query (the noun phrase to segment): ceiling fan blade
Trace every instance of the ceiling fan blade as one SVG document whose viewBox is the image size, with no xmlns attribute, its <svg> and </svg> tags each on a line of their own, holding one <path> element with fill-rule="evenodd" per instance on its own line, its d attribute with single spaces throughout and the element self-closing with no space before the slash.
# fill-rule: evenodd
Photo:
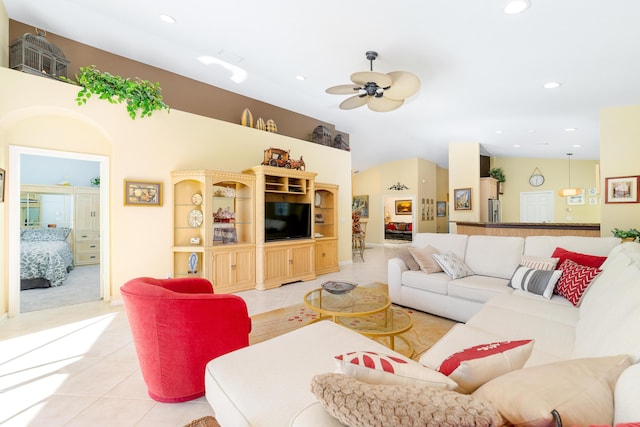
<svg viewBox="0 0 640 427">
<path fill-rule="evenodd" d="M 420 89 L 420 81 L 417 76 L 411 73 L 402 71 L 387 73 L 393 80 L 391 87 L 384 92 L 384 97 L 395 100 L 403 100 L 415 94 Z"/>
<path fill-rule="evenodd" d="M 340 109 L 347 110 L 356 108 L 366 104 L 369 98 L 370 97 L 364 96 L 355 95 L 355 96 L 350 97 L 343 101 L 339 106 Z"/>
<path fill-rule="evenodd" d="M 389 86 L 393 83 L 393 79 L 390 75 L 374 72 L 356 72 L 351 75 L 351 81 L 355 83 L 360 85 L 364 85 L 369 82 L 375 82 L 379 86 L 385 88 Z"/>
<path fill-rule="evenodd" d="M 344 85 L 340 85 L 331 87 L 327 89 L 326 88 L 326 93 L 331 94 L 343 95 L 350 94 L 356 94 L 361 87 L 357 85 L 350 84 L 346 84 Z"/>
<path fill-rule="evenodd" d="M 385 97 L 378 98 L 374 97 L 369 97 L 368 107 L 373 111 L 380 112 L 386 112 L 394 110 L 398 108 L 404 104 L 404 100 L 399 100 L 389 99 Z"/>
</svg>

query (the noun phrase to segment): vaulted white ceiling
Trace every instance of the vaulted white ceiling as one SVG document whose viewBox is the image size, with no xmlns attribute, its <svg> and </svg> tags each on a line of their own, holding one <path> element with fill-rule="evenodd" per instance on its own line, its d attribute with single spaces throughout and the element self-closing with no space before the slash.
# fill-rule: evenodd
<svg viewBox="0 0 640 427">
<path fill-rule="evenodd" d="M 363 170 L 380 163 L 411 157 L 426 158 L 446 167 L 448 142 L 480 142 L 487 154 L 499 157 L 561 158 L 573 151 L 575 160 L 599 158 L 599 112 L 602 107 L 640 104 L 640 0 L 531 0 L 531 7 L 519 15 L 507 15 L 502 11 L 508 0 L 328 0 L 313 2 L 294 0 L 259 1 L 171 0 L 2 0 L 10 18 L 101 49 L 335 124 L 337 128 L 350 134 L 354 170 Z M 384 73 L 400 70 L 414 73 L 421 79 L 421 90 L 396 111 L 377 114 L 366 107 L 345 111 L 337 107 L 347 96 L 325 94 L 326 87 L 348 83 L 352 72 L 369 70 L 365 51 L 374 50 L 380 54 L 372 69 Z M 218 64 L 205 65 L 196 59 L 206 54 L 247 71 L 247 79 L 240 83 L 231 80 L 232 72 Z M 172 16 L 177 21 L 170 25 L 159 18 L 162 13 Z M 557 89 L 542 88 L 550 80 L 562 83 Z"/>
</svg>

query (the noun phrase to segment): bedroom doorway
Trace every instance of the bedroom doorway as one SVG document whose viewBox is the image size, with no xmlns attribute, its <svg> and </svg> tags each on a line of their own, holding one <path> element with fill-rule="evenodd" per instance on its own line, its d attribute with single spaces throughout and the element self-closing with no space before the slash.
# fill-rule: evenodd
<svg viewBox="0 0 640 427">
<path fill-rule="evenodd" d="M 63 285 L 22 291 L 19 251 L 9 251 L 9 317 L 24 312 L 39 310 L 102 299 L 110 300 L 109 288 L 108 247 L 109 201 L 108 197 L 109 169 L 108 157 L 88 154 L 65 152 L 24 147 L 10 146 L 10 189 L 11 193 L 21 195 L 23 184 L 37 189 L 41 185 L 45 188 L 50 187 L 55 194 L 57 187 L 67 187 L 64 181 L 71 172 L 63 173 L 50 168 L 50 172 L 56 181 L 52 186 L 51 178 L 40 178 L 30 169 L 34 167 L 34 159 L 40 162 L 50 161 L 51 164 L 77 165 L 83 167 L 88 167 L 100 177 L 100 187 L 94 190 L 97 206 L 96 236 L 99 240 L 93 243 L 96 247 L 97 262 L 79 263 L 76 254 L 78 239 L 71 234 L 69 239 L 73 249 L 74 265 Z M 62 226 L 66 223 L 64 217 L 68 215 L 72 230 L 76 221 L 75 215 L 74 202 L 67 213 L 61 203 L 54 198 L 53 205 L 41 212 L 42 227 L 57 228 L 59 220 Z M 9 236 L 11 247 L 20 247 L 21 242 L 20 238 L 23 216 L 22 197 L 12 197 L 9 208 Z M 82 183 L 72 183 L 80 188 Z M 91 187 L 88 181 L 84 188 Z"/>
</svg>

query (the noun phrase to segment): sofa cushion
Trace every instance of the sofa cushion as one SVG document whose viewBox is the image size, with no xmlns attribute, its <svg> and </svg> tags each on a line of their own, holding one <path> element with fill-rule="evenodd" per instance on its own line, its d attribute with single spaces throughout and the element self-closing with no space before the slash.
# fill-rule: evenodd
<svg viewBox="0 0 640 427">
<path fill-rule="evenodd" d="M 524 245 L 524 238 L 520 237 L 488 236 L 479 236 L 475 235 L 469 237 L 464 258 L 465 263 L 475 274 L 506 279 L 509 279 L 520 263 Z"/>
<path fill-rule="evenodd" d="M 448 295 L 467 300 L 479 302 L 486 302 L 498 294 L 514 292 L 512 288 L 508 287 L 508 280 L 499 278 L 485 276 L 474 275 L 451 281 L 448 284 Z"/>
<path fill-rule="evenodd" d="M 415 271 L 420 270 L 420 266 L 417 262 L 413 255 L 409 252 L 409 248 L 405 247 L 397 249 L 395 255 L 403 261 L 410 270 Z"/>
<path fill-rule="evenodd" d="M 520 340 L 516 341 L 507 341 L 476 345 L 454 353 L 442 362 L 438 371 L 446 375 L 458 384 L 456 391 L 463 393 L 471 393 L 479 387 L 492 379 L 517 369 L 522 368 L 530 356 L 533 348 L 533 340 Z"/>
<path fill-rule="evenodd" d="M 546 362 L 550 360 L 566 359 L 572 354 L 575 337 L 575 330 L 578 319 L 578 309 L 569 304 L 556 304 L 549 301 L 540 296 L 533 295 L 529 297 L 510 294 L 504 294 L 496 296 L 487 302 L 479 312 L 468 321 L 467 325 L 501 336 L 503 340 L 534 339 L 536 343 L 531 357 L 525 366 Z"/>
<path fill-rule="evenodd" d="M 563 262 L 568 259 L 573 261 L 578 264 L 596 268 L 598 268 L 603 264 L 607 257 L 605 256 L 598 256 L 586 254 L 570 251 L 560 247 L 557 247 L 551 256 L 559 258 L 559 265 L 562 265 Z"/>
<path fill-rule="evenodd" d="M 471 396 L 437 388 L 425 387 L 368 384 L 347 376 L 334 373 L 327 373 L 313 377 L 311 384 L 311 390 L 329 413 L 348 426 L 359 427 L 414 425 L 433 426 L 438 425 L 475 426 L 479 427 L 501 425 L 502 421 L 494 408 L 486 402 Z M 452 423 L 445 423 L 444 420 L 456 420 Z"/>
<path fill-rule="evenodd" d="M 449 276 L 443 272 L 437 273 L 427 274 L 421 271 L 406 271 L 402 273 L 402 285 L 408 287 L 427 291 L 445 295 L 448 293 L 448 284 L 451 280 Z"/>
<path fill-rule="evenodd" d="M 614 413 L 613 391 L 618 377 L 630 364 L 630 358 L 624 355 L 599 358 L 575 359 L 527 368 L 511 372 L 486 383 L 473 393 L 474 396 L 492 403 L 506 420 L 515 425 L 555 425 L 551 411 L 556 410 L 561 417 L 563 425 L 571 426 L 575 425 L 612 424 Z"/>
<path fill-rule="evenodd" d="M 555 291 L 571 302 L 574 306 L 578 306 L 582 297 L 592 280 L 600 273 L 599 269 L 579 264 L 567 258 L 559 267 L 559 271 L 563 271 Z"/>
<path fill-rule="evenodd" d="M 445 375 L 404 357 L 389 355 L 384 353 L 369 351 L 355 351 L 339 354 L 334 357 L 338 373 L 345 374 L 367 383 L 374 384 L 407 385 L 425 386 L 443 388 L 451 390 L 457 387 L 456 383 Z"/>
<path fill-rule="evenodd" d="M 452 252 L 449 252 L 445 254 L 433 254 L 433 257 L 443 270 L 449 277 L 453 279 L 457 279 L 469 276 L 475 274 L 470 268 L 466 266 L 462 260 Z"/>
<path fill-rule="evenodd" d="M 539 270 L 555 270 L 558 263 L 559 258 L 555 258 L 537 257 L 533 256 L 523 255 L 520 261 L 520 265 Z"/>
<path fill-rule="evenodd" d="M 413 247 L 421 247 L 432 246 L 440 253 L 452 252 L 461 259 L 464 259 L 468 236 L 461 234 L 435 233 L 417 233 L 414 237 L 412 244 Z"/>
<path fill-rule="evenodd" d="M 527 266 L 521 266 L 516 269 L 508 285 L 513 288 L 525 291 L 542 296 L 547 299 L 551 299 L 555 287 L 562 274 L 562 270 L 538 270 L 526 267 Z"/>
<path fill-rule="evenodd" d="M 622 268 L 608 269 L 602 272 L 594 281 L 584 296 L 579 308 L 580 318 L 576 326 L 575 346 L 572 357 L 593 357 L 624 353 L 631 355 L 636 363 L 640 360 L 640 336 L 637 332 L 640 324 L 640 311 L 637 306 L 640 299 L 640 287 L 638 281 L 640 274 L 640 269 L 637 264 L 633 263 Z"/>
<path fill-rule="evenodd" d="M 412 255 L 416 262 L 419 266 L 421 270 L 428 274 L 431 273 L 442 272 L 443 270 L 433 257 L 434 254 L 438 254 L 438 251 L 434 248 L 430 246 L 427 246 L 422 248 L 414 248 L 412 247 L 408 248 L 409 253 Z"/>
<path fill-rule="evenodd" d="M 620 239 L 613 237 L 595 237 L 573 236 L 527 236 L 525 240 L 524 255 L 543 257 L 550 257 L 556 248 L 560 247 L 570 251 L 576 251 L 593 255 L 606 256 L 612 249 L 620 244 Z"/>
</svg>

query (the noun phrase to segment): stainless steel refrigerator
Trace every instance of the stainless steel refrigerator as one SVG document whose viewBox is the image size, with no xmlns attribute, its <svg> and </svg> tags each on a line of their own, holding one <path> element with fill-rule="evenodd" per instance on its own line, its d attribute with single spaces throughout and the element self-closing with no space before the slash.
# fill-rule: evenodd
<svg viewBox="0 0 640 427">
<path fill-rule="evenodd" d="M 496 199 L 488 199 L 488 222 L 492 222 L 494 223 L 501 222 L 501 204 L 500 200 Z"/>
</svg>

